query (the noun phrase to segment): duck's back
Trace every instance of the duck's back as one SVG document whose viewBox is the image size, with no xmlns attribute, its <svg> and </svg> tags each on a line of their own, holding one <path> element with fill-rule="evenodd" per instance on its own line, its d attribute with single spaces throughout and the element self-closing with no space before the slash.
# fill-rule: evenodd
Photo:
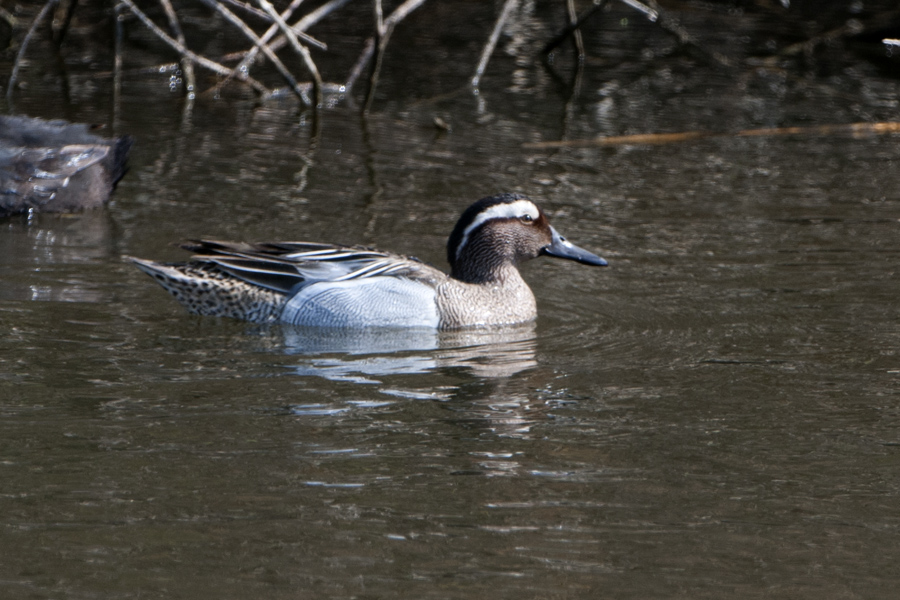
<svg viewBox="0 0 900 600">
<path fill-rule="evenodd" d="M 192 312 L 203 315 L 232 317 L 257 322 L 279 321 L 302 326 L 358 328 L 373 327 L 419 327 L 436 328 L 441 325 L 436 296 L 437 287 L 448 278 L 444 273 L 413 258 L 364 248 L 302 242 L 248 245 L 202 240 L 188 243 L 183 246 L 197 253 L 191 262 L 163 264 L 131 258 L 135 264 L 154 278 Z"/>
</svg>

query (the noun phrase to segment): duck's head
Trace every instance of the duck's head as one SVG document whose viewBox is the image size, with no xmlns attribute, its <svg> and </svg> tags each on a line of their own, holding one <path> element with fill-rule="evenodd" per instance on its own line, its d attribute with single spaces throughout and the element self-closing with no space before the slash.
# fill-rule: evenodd
<svg viewBox="0 0 900 600">
<path fill-rule="evenodd" d="M 459 220 L 450 236 L 447 249 L 453 277 L 468 282 L 481 282 L 490 280 L 498 276 L 506 265 L 514 265 L 544 255 L 573 260 L 579 263 L 596 266 L 606 266 L 607 262 L 602 258 L 569 242 L 551 226 L 545 214 L 529 199 L 523 195 L 507 193 L 483 198 L 466 209 Z"/>
</svg>

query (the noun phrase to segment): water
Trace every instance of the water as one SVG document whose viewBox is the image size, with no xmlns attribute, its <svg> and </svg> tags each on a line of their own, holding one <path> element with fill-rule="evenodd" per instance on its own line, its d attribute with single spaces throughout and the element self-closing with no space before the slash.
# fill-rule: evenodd
<svg viewBox="0 0 900 600">
<path fill-rule="evenodd" d="M 900 484 L 897 233 L 900 218 L 897 137 L 718 138 L 678 145 L 542 150 L 522 148 L 523 142 L 615 134 L 896 119 L 897 82 L 858 62 L 849 69 L 823 61 L 824 76 L 748 70 L 741 80 L 687 56 L 664 54 L 671 40 L 642 28 L 636 56 L 612 37 L 591 56 L 631 55 L 630 63 L 604 69 L 588 61 L 580 94 L 573 99 L 538 66 L 516 66 L 516 53 L 491 64 L 478 97 L 453 86 L 467 77 L 462 65 L 441 81 L 395 63 L 379 84 L 383 97 L 367 121 L 346 104 L 326 111 L 317 143 L 290 99 L 259 106 L 237 99 L 200 103 L 185 117 L 174 100 L 147 104 L 169 80 L 130 80 L 116 127 L 137 137 L 129 171 L 107 211 L 0 222 L 0 592 L 7 598 L 515 598 L 889 598 L 895 593 Z M 185 255 L 171 244 L 191 236 L 241 240 L 306 239 L 364 244 L 405 252 L 443 266 L 443 244 L 459 213 L 471 200 L 499 191 L 521 191 L 539 201 L 563 235 L 611 261 L 605 270 L 542 258 L 523 268 L 539 300 L 536 324 L 489 332 L 337 335 L 190 316 L 122 256 L 175 260 Z M 103 104 L 82 102 L 67 108 L 78 121 L 104 120 Z M 56 99 L 32 87 L 25 97 L 50 116 Z M 449 134 L 433 128 L 435 115 L 453 125 Z M 636 59 L 645 44 L 662 54 Z"/>
</svg>

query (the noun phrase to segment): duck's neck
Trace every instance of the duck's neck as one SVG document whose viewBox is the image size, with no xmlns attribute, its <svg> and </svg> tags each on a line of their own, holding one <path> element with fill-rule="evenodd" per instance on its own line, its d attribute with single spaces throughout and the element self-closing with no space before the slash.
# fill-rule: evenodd
<svg viewBox="0 0 900 600">
<path fill-rule="evenodd" d="M 476 284 L 495 283 L 500 283 L 521 278 L 513 258 L 497 251 L 497 247 L 477 238 L 471 241 L 452 264 L 451 276 L 463 282 Z"/>
<path fill-rule="evenodd" d="M 504 284 L 515 281 L 521 280 L 521 276 L 515 264 L 509 261 L 496 260 L 492 261 L 484 260 L 476 263 L 460 261 L 453 265 L 451 276 L 463 282 L 475 284 L 486 284 L 493 283 Z"/>
</svg>

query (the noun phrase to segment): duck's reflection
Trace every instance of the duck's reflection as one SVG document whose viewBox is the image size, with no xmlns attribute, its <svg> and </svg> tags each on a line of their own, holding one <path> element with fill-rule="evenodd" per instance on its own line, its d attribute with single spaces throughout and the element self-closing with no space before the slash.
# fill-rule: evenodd
<svg viewBox="0 0 900 600">
<path fill-rule="evenodd" d="M 460 387 L 454 397 L 454 401 L 445 405 L 452 415 L 448 420 L 462 427 L 474 430 L 487 430 L 496 435 L 507 437 L 526 437 L 535 422 L 545 418 L 547 411 L 546 403 L 537 399 L 535 391 L 528 386 L 526 381 L 514 378 L 485 380 Z"/>
<path fill-rule="evenodd" d="M 385 329 L 345 330 L 340 329 L 283 327 L 285 349 L 289 354 L 308 355 L 295 369 L 298 374 L 319 376 L 330 380 L 381 383 L 377 378 L 391 375 L 418 374 L 449 368 L 462 368 L 479 377 L 506 377 L 535 366 L 535 328 L 533 322 L 520 326 L 458 331 L 439 331 L 428 329 Z"/>
<path fill-rule="evenodd" d="M 289 367 L 296 375 L 321 377 L 333 381 L 376 385 L 382 394 L 396 399 L 433 400 L 442 402 L 448 411 L 448 420 L 466 428 L 488 430 L 497 435 L 520 437 L 527 434 L 535 420 L 544 414 L 543 403 L 533 403 L 534 394 L 527 380 L 514 376 L 536 367 L 536 334 L 534 322 L 518 326 L 475 330 L 454 331 L 377 329 L 351 331 L 288 327 L 282 327 L 285 351 L 301 359 Z M 305 404 L 292 406 L 292 411 L 298 415 L 345 414 L 357 402 L 348 400 L 340 405 Z M 371 407 L 371 401 L 363 401 L 361 408 Z M 411 380 L 403 375 L 422 375 Z"/>
</svg>

